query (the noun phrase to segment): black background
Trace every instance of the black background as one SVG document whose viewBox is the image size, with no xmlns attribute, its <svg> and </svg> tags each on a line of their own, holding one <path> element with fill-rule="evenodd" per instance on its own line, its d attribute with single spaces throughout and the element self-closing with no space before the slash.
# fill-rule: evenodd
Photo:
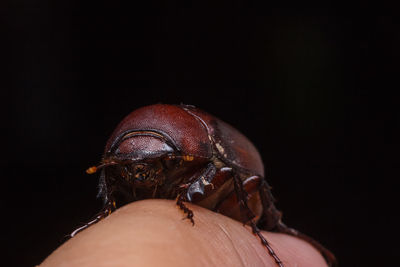
<svg viewBox="0 0 400 267">
<path fill-rule="evenodd" d="M 135 108 L 154 103 L 182 103 L 196 105 L 237 127 L 256 144 L 265 162 L 268 178 L 287 224 L 313 236 L 335 252 L 342 266 L 388 266 L 393 264 L 399 246 L 395 243 L 398 214 L 397 197 L 399 182 L 399 140 L 398 99 L 393 91 L 397 90 L 400 46 L 399 23 L 392 17 L 359 13 L 351 16 L 322 15 L 323 11 L 314 9 L 313 16 L 288 15 L 286 9 L 262 9 L 239 1 L 217 6 L 182 1 L 134 6 L 110 1 L 92 4 L 75 1 L 15 1 L 2 10 L 2 64 L 1 101 L 3 152 L 1 157 L 2 201 L 2 221 L 6 223 L 1 232 L 3 261 L 15 266 L 32 266 L 39 263 L 64 241 L 64 237 L 101 208 L 101 201 L 96 198 L 97 177 L 85 175 L 85 169 L 99 161 L 107 138 L 120 120 Z"/>
</svg>

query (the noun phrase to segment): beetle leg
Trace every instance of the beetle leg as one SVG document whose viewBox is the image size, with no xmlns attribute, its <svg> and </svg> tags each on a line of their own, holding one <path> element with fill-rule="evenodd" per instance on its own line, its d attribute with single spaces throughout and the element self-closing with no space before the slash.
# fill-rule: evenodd
<svg viewBox="0 0 400 267">
<path fill-rule="evenodd" d="M 74 230 L 70 235 L 70 237 L 73 237 L 78 233 L 92 225 L 98 222 L 108 216 L 112 213 L 112 211 L 116 209 L 116 205 L 115 201 L 112 196 L 112 192 L 108 190 L 108 188 L 105 177 L 105 170 L 103 169 L 100 176 L 99 190 L 98 197 L 102 197 L 104 202 L 104 207 L 101 212 L 98 213 L 93 219 L 82 226 Z"/>
<path fill-rule="evenodd" d="M 214 177 L 216 170 L 214 164 L 210 163 L 205 170 L 200 173 L 200 176 L 198 176 L 198 172 L 195 177 L 191 182 L 178 185 L 178 190 L 182 192 L 178 194 L 176 205 L 187 214 L 186 218 L 188 219 L 194 224 L 193 215 L 194 217 L 193 211 L 186 207 L 183 202 L 186 201 L 192 202 L 192 197 L 195 193 L 204 194 L 204 186 L 210 184 L 207 179 Z"/>
<path fill-rule="evenodd" d="M 113 201 L 109 200 L 103 210 L 97 215 L 93 219 L 82 226 L 74 230 L 70 235 L 71 238 L 75 236 L 78 233 L 92 225 L 98 222 L 111 214 L 111 213 L 116 206 L 115 201 Z"/>
<path fill-rule="evenodd" d="M 187 200 L 191 202 L 193 198 L 194 195 L 197 194 L 204 195 L 205 191 L 205 186 L 211 185 L 212 189 L 214 186 L 211 181 L 212 181 L 215 175 L 217 170 L 214 164 L 213 163 L 209 163 L 205 169 L 201 173 L 197 173 L 194 179 L 189 185 L 187 190 L 186 191 L 186 196 Z"/>
<path fill-rule="evenodd" d="M 155 198 L 158 187 L 158 182 L 156 185 L 155 183 L 154 189 L 152 194 L 152 198 Z M 135 196 L 136 199 L 136 192 L 134 196 Z"/>
<path fill-rule="evenodd" d="M 193 214 L 194 216 L 193 211 L 186 207 L 184 203 L 183 203 L 186 199 L 185 200 L 184 194 L 179 194 L 177 198 L 177 202 L 176 203 L 179 207 L 185 214 L 187 214 L 186 218 L 183 219 L 189 219 L 191 221 L 192 225 L 194 225 Z"/>
<path fill-rule="evenodd" d="M 259 225 L 261 225 L 261 228 L 266 230 L 269 231 L 273 231 L 277 226 L 281 220 L 282 214 L 279 210 L 277 210 L 274 204 L 275 200 L 271 192 L 271 188 L 265 180 L 266 179 L 263 179 L 259 189 L 260 197 L 262 203 L 263 209 L 263 214 L 261 219 L 260 220 Z"/>
<path fill-rule="evenodd" d="M 109 193 L 108 195 L 107 185 L 105 177 L 105 171 L 104 168 L 101 172 L 99 182 L 99 190 L 97 196 L 99 198 L 103 198 L 104 204 L 105 206 L 108 201 L 108 198 L 107 200 Z"/>
<path fill-rule="evenodd" d="M 247 201 L 247 192 L 245 191 L 243 187 L 242 180 L 237 175 L 233 174 L 234 186 L 234 187 L 237 197 L 239 204 L 240 209 L 240 213 L 242 217 L 242 222 L 245 224 L 253 219 L 255 216 L 254 214 L 248 206 Z"/>
<path fill-rule="evenodd" d="M 283 267 L 284 266 L 282 262 L 276 254 L 269 243 L 266 239 L 261 233 L 260 229 L 256 226 L 255 222 L 253 221 L 254 215 L 250 209 L 247 204 L 247 194 L 243 187 L 242 181 L 239 176 L 234 174 L 233 176 L 234 182 L 234 187 L 240 207 L 241 207 L 241 212 L 243 219 L 243 223 L 250 222 L 250 225 L 252 228 L 253 233 L 257 235 L 260 239 L 262 244 L 266 247 L 270 255 L 272 256 L 276 263 L 279 267 Z"/>
<path fill-rule="evenodd" d="M 299 238 L 304 240 L 312 245 L 322 254 L 329 266 L 337 266 L 337 261 L 334 255 L 327 249 L 319 243 L 310 237 L 292 228 L 287 227 L 281 220 L 282 214 L 281 212 L 277 210 L 274 204 L 275 200 L 271 192 L 270 187 L 264 179 L 262 183 L 259 190 L 264 212 L 259 224 L 268 231 L 270 231 L 288 234 Z"/>
<path fill-rule="evenodd" d="M 270 255 L 272 256 L 279 267 L 283 267 L 284 266 L 282 262 L 276 254 L 272 248 L 269 243 L 266 239 L 261 233 L 260 229 L 258 228 L 253 220 L 251 220 L 250 223 L 253 233 L 257 235 L 260 239 L 262 244 L 266 247 Z"/>
</svg>

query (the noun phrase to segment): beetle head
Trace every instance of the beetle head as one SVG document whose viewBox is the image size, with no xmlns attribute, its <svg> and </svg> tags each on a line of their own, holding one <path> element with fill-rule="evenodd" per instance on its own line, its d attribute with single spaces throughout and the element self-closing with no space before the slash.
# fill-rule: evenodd
<svg viewBox="0 0 400 267">
<path fill-rule="evenodd" d="M 129 131 L 117 138 L 109 150 L 105 152 L 102 162 L 99 166 L 88 168 L 87 173 L 94 173 L 100 168 L 106 168 L 106 176 L 111 176 L 115 179 L 121 177 L 124 181 L 135 184 L 137 186 L 144 186 L 148 187 L 162 183 L 165 177 L 163 170 L 166 169 L 171 161 L 167 155 L 173 155 L 177 150 L 174 144 L 168 136 L 158 132 L 146 130 L 137 130 L 135 131 Z"/>
</svg>

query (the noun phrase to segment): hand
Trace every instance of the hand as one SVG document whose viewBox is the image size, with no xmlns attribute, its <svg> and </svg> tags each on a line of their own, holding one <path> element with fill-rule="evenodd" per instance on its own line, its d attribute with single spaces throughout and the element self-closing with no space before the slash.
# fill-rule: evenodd
<svg viewBox="0 0 400 267">
<path fill-rule="evenodd" d="M 181 220 L 185 216 L 172 200 L 151 200 L 134 202 L 119 209 L 103 220 L 78 234 L 53 252 L 40 266 L 77 266 L 81 267 L 90 266 L 184 266 L 190 267 L 199 266 L 277 266 L 257 236 L 253 235 L 250 228 L 240 223 L 222 215 L 197 206 L 185 203 L 194 213 L 195 226 L 191 224 L 189 220 Z M 327 266 L 323 258 L 318 251 L 306 242 L 295 237 L 278 233 L 262 232 L 286 267 L 295 266 L 300 267 Z"/>
</svg>

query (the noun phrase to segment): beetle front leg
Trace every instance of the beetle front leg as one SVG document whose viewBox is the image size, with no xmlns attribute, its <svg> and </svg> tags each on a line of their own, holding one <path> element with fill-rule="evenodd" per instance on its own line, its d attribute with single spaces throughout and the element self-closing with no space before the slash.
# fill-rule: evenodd
<svg viewBox="0 0 400 267">
<path fill-rule="evenodd" d="M 74 230 L 70 235 L 71 238 L 75 236 L 78 233 L 82 231 L 92 225 L 98 222 L 111 214 L 111 213 L 116 207 L 115 201 L 113 201 L 109 200 L 103 209 L 99 214 L 95 216 L 96 217 L 82 226 Z"/>
<path fill-rule="evenodd" d="M 203 195 L 204 193 L 205 186 L 210 185 L 213 187 L 213 184 L 210 182 L 214 176 L 216 172 L 216 168 L 213 163 L 209 163 L 206 168 L 205 168 L 200 172 L 193 176 L 188 180 L 192 182 L 179 185 L 178 190 L 182 192 L 178 194 L 177 200 L 177 204 L 184 213 L 187 213 L 187 217 L 192 223 L 194 226 L 193 214 L 192 210 L 186 207 L 183 202 L 187 201 L 188 202 L 192 202 L 193 196 L 195 194 L 199 194 Z"/>
<path fill-rule="evenodd" d="M 194 224 L 193 215 L 194 217 L 194 215 L 192 210 L 186 207 L 186 204 L 185 206 L 184 201 L 186 201 L 186 198 L 183 196 L 186 194 L 179 194 L 177 198 L 177 202 L 176 203 L 179 207 L 187 216 L 185 218 L 190 220 L 193 226 Z"/>
<path fill-rule="evenodd" d="M 189 179 L 192 181 L 190 183 L 186 184 L 186 196 L 187 200 L 191 202 L 193 198 L 194 195 L 197 194 L 204 195 L 205 191 L 205 187 L 209 185 L 213 188 L 214 188 L 212 181 L 217 171 L 217 169 L 213 163 L 209 163 L 206 168 L 201 171 L 201 172 L 196 174 L 193 179 Z"/>
<path fill-rule="evenodd" d="M 112 213 L 112 211 L 116 209 L 116 204 L 114 199 L 112 196 L 112 192 L 108 190 L 108 188 L 105 177 L 105 172 L 103 168 L 100 177 L 99 190 L 98 197 L 102 197 L 104 201 L 104 206 L 102 210 L 93 219 L 82 226 L 74 230 L 70 235 L 71 238 L 75 236 L 78 233 L 82 231 L 92 225 L 98 222 L 108 216 Z"/>
</svg>

